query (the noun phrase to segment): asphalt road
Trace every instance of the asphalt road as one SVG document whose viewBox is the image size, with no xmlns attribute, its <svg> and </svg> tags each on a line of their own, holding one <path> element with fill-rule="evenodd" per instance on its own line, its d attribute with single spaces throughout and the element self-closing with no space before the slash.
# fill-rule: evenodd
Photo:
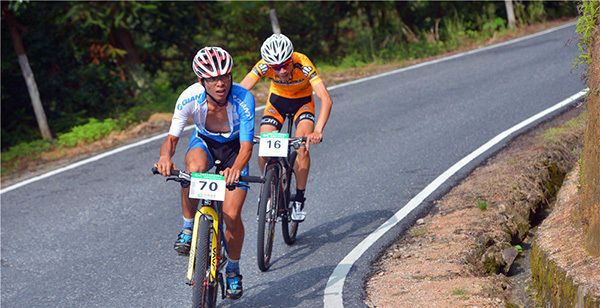
<svg viewBox="0 0 600 308">
<path fill-rule="evenodd" d="M 245 287 L 244 296 L 236 302 L 225 301 L 222 306 L 253 307 L 317 307 L 323 305 L 323 291 L 328 278 L 338 262 L 356 245 L 440 174 L 463 157 L 501 132 L 585 88 L 580 71 L 572 71 L 572 62 L 577 54 L 576 37 L 572 26 L 567 28 L 519 42 L 332 90 L 334 108 L 324 136 L 326 142 L 312 148 L 313 166 L 307 192 L 308 219 L 301 225 L 297 243 L 291 247 L 284 245 L 278 228 L 271 271 L 261 274 L 256 265 L 256 205 L 258 186 L 251 188 L 243 213 L 246 229 L 246 237 L 241 264 Z M 6 307 L 179 307 L 190 305 L 191 290 L 184 282 L 186 259 L 177 256 L 171 247 L 182 223 L 177 186 L 149 173 L 149 169 L 157 158 L 160 140 L 120 153 L 2 194 L 1 201 L 1 306 Z M 346 307 L 360 306 L 364 279 L 370 262 L 415 218 L 414 214 L 382 238 L 355 265 L 345 283 L 344 298 Z M 438 197 L 486 157 L 482 157 L 468 166 L 433 195 Z M 175 162 L 182 165 L 187 140 L 181 140 Z M 253 157 L 251 174 L 258 173 Z M 488 152 L 486 156 L 499 149 L 501 145 Z"/>
</svg>

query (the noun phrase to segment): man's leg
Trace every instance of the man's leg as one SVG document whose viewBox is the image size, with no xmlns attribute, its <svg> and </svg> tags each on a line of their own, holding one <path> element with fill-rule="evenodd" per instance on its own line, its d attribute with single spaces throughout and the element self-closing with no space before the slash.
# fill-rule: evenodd
<svg viewBox="0 0 600 308">
<path fill-rule="evenodd" d="M 223 203 L 224 222 L 226 227 L 225 236 L 227 244 L 229 260 L 226 268 L 227 292 L 227 296 L 233 299 L 241 298 L 243 291 L 240 272 L 238 263 L 240 259 L 245 233 L 244 226 L 241 217 L 241 211 L 246 195 L 246 191 L 241 188 L 236 188 L 235 190 L 226 192 L 225 200 Z"/>
<path fill-rule="evenodd" d="M 182 211 L 184 223 L 180 233 L 179 233 L 178 238 L 174 245 L 174 249 L 181 255 L 189 255 L 191 237 L 191 230 L 193 226 L 195 213 L 199 202 L 199 200 L 189 198 L 189 187 L 182 187 L 181 189 Z M 185 162 L 187 171 L 192 172 L 204 172 L 208 169 L 210 165 L 208 157 L 205 151 L 200 148 L 191 148 L 186 155 Z"/>
<path fill-rule="evenodd" d="M 305 147 L 302 147 L 297 150 L 297 154 L 296 163 L 294 167 L 296 174 L 296 181 L 297 189 L 304 190 L 306 187 L 308 175 L 310 168 L 310 156 L 308 152 Z M 313 132 L 314 128 L 314 123 L 310 120 L 303 120 L 298 123 L 295 134 L 295 137 L 304 137 Z"/>
<path fill-rule="evenodd" d="M 306 147 L 297 148 L 297 156 L 294 168 L 296 176 L 296 190 L 295 199 L 296 201 L 294 210 L 292 213 L 292 219 L 296 221 L 303 221 L 306 215 L 303 210 L 304 206 L 304 192 L 306 188 L 308 176 L 310 168 L 310 156 L 309 151 L 306 150 Z M 298 123 L 295 134 L 295 137 L 304 137 L 313 132 L 314 128 L 314 123 L 310 120 L 302 120 Z"/>
</svg>

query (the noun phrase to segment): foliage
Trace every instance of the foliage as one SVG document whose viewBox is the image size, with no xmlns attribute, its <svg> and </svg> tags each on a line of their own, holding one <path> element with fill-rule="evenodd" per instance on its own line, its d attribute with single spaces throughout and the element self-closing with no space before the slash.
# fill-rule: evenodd
<svg viewBox="0 0 600 308">
<path fill-rule="evenodd" d="M 20 143 L 11 147 L 6 151 L 2 152 L 1 159 L 2 162 L 14 160 L 18 157 L 34 157 L 38 155 L 44 151 L 50 148 L 50 142 L 43 140 L 33 140 L 35 141 Z"/>
<path fill-rule="evenodd" d="M 599 22 L 600 6 L 600 2 L 592 0 L 582 0 L 578 8 L 580 16 L 577 21 L 576 31 L 580 36 L 578 44 L 579 54 L 575 61 L 575 65 L 582 64 L 590 65 L 591 61 L 590 46 L 595 28 Z"/>
<path fill-rule="evenodd" d="M 516 245 L 514 246 L 515 250 L 519 253 L 522 253 L 523 251 L 523 247 L 520 245 Z"/>
<path fill-rule="evenodd" d="M 487 201 L 479 199 L 476 202 L 476 207 L 483 211 L 486 210 L 487 210 L 488 205 Z"/>
<path fill-rule="evenodd" d="M 435 1 L 361 2 L 353 1 L 293 2 L 144 2 L 124 1 L 102 2 L 13 2 L 9 5 L 21 26 L 23 43 L 35 76 L 51 130 L 59 135 L 68 134 L 73 127 L 85 125 L 89 119 L 116 118 L 119 127 L 143 120 L 154 111 L 171 111 L 179 92 L 197 80 L 190 68 L 191 58 L 199 48 L 205 46 L 222 46 L 234 56 L 234 80 L 239 82 L 260 57 L 259 50 L 263 40 L 272 33 L 268 14 L 271 7 L 276 9 L 282 31 L 292 39 L 296 50 L 306 54 L 320 67 L 355 67 L 375 62 L 400 61 L 431 56 L 458 47 L 464 40 L 489 38 L 505 27 L 504 4 L 500 2 L 439 2 Z M 7 27 L 2 18 L 1 50 L 2 149 L 41 138 Z M 573 15 L 575 4 L 567 2 L 523 2 L 523 16 L 527 23 L 549 16 L 556 17 Z"/>
<path fill-rule="evenodd" d="M 546 17 L 546 11 L 545 13 L 544 3 L 540 1 L 530 1 L 526 2 L 520 1 L 514 1 L 515 17 L 520 25 L 529 25 L 538 22 L 545 21 Z"/>
<path fill-rule="evenodd" d="M 60 147 L 73 147 L 80 143 L 89 143 L 98 140 L 107 135 L 114 130 L 118 129 L 119 127 L 118 123 L 112 119 L 107 119 L 101 122 L 96 119 L 92 118 L 86 124 L 73 127 L 70 132 L 58 135 L 57 145 Z"/>
</svg>

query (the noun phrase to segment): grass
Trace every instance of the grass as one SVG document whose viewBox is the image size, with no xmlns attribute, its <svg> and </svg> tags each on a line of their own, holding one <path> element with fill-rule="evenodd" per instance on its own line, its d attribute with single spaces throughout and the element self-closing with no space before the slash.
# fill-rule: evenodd
<svg viewBox="0 0 600 308">
<path fill-rule="evenodd" d="M 465 299 L 469 299 L 468 293 L 465 289 L 461 288 L 457 288 L 452 291 L 452 295 L 460 299 L 467 300 Z"/>
<path fill-rule="evenodd" d="M 596 0 L 582 0 L 577 8 L 580 12 L 580 16 L 577 21 L 576 28 L 576 32 L 581 35 L 577 45 L 579 49 L 579 54 L 574 61 L 574 65 L 585 64 L 591 64 L 591 54 L 589 48 L 592 41 L 593 32 L 600 13 L 600 2 Z"/>
<path fill-rule="evenodd" d="M 487 210 L 488 206 L 488 205 L 487 201 L 480 199 L 479 198 L 476 202 L 476 207 L 483 211 Z"/>
<path fill-rule="evenodd" d="M 421 237 L 427 234 L 427 228 L 424 226 L 416 226 L 413 228 L 411 228 L 409 232 L 412 237 Z"/>
</svg>

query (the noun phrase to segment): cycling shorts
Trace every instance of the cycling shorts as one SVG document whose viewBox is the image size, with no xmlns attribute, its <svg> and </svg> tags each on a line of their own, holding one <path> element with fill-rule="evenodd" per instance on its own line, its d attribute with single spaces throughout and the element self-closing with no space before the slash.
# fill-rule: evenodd
<svg viewBox="0 0 600 308">
<path fill-rule="evenodd" d="M 188 151 L 195 148 L 198 148 L 204 151 L 207 155 L 209 162 L 209 170 L 214 166 L 215 159 L 221 161 L 219 168 L 219 171 L 232 167 L 236 159 L 240 149 L 240 143 L 239 139 L 235 139 L 222 143 L 202 135 L 195 131 L 190 140 L 188 148 Z M 239 175 L 246 176 L 249 174 L 249 166 L 247 163 Z M 247 190 L 247 187 L 239 187 L 245 190 Z M 243 182 L 239 182 L 246 185 L 249 183 Z"/>
<path fill-rule="evenodd" d="M 284 114 L 294 114 L 294 122 L 296 127 L 300 121 L 309 120 L 315 123 L 315 106 L 313 96 L 309 96 L 297 98 L 286 98 L 270 92 L 266 105 L 260 125 L 270 125 L 274 126 L 279 130 L 281 130 L 285 119 Z"/>
</svg>

